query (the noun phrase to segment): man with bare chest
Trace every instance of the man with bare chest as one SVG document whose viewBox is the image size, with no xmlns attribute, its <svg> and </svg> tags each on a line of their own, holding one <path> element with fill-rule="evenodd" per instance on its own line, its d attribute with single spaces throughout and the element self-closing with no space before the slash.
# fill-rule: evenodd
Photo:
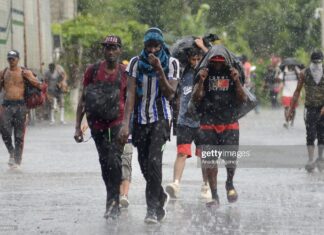
<svg viewBox="0 0 324 235">
<path fill-rule="evenodd" d="M 17 168 L 21 164 L 24 142 L 24 138 L 26 123 L 27 108 L 24 101 L 25 85 L 25 80 L 29 81 L 31 85 L 41 89 L 41 85 L 31 71 L 23 68 L 18 65 L 19 61 L 19 51 L 12 50 L 7 53 L 7 58 L 9 66 L 0 72 L 0 92 L 3 91 L 3 102 L 0 108 L 0 129 L 2 136 L 4 142 L 10 155 L 8 165 L 13 168 Z M 12 139 L 12 134 L 14 134 L 14 145 Z"/>
</svg>

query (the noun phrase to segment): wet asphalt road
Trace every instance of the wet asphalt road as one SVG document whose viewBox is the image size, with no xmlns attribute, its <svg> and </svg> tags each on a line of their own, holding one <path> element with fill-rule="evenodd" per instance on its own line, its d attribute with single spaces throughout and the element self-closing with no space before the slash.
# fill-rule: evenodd
<svg viewBox="0 0 324 235">
<path fill-rule="evenodd" d="M 196 158 L 188 159 L 182 181 L 180 199 L 170 201 L 167 220 L 159 225 L 146 225 L 143 221 L 146 211 L 144 192 L 145 184 L 138 165 L 135 152 L 133 159 L 133 180 L 129 194 L 130 206 L 127 210 L 123 210 L 119 221 L 107 221 L 103 218 L 105 203 L 105 190 L 101 177 L 98 159 L 93 141 L 77 145 L 73 139 L 73 124 L 48 126 L 45 122 L 29 128 L 27 132 L 22 170 L 16 171 L 8 170 L 7 163 L 8 155 L 2 141 L 0 147 L 0 234 L 148 234 L 313 234 L 324 234 L 324 173 L 317 172 L 306 174 L 302 166 L 306 162 L 305 133 L 302 110 L 297 112 L 297 118 L 294 128 L 287 130 L 282 127 L 283 110 L 264 110 L 258 115 L 252 112 L 240 121 L 241 131 L 240 142 L 254 156 L 248 160 L 242 159 L 242 166 L 237 171 L 235 183 L 240 198 L 236 204 L 229 204 L 226 199 L 224 183 L 226 175 L 224 168 L 219 169 L 219 193 L 221 205 L 217 210 L 206 209 L 204 200 L 200 199 L 201 175 Z M 175 139 L 168 143 L 163 160 L 163 181 L 165 186 L 172 179 L 173 165 L 176 154 Z M 276 165 L 271 161 L 272 157 L 277 159 Z M 259 151 L 264 148 L 264 155 Z M 255 166 L 252 162 L 259 162 Z"/>
</svg>

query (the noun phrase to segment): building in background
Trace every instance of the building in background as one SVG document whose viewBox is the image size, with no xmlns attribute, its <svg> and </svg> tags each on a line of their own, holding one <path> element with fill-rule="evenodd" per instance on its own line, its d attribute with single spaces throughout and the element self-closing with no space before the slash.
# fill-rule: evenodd
<svg viewBox="0 0 324 235">
<path fill-rule="evenodd" d="M 53 23 L 60 23 L 66 20 L 68 20 L 72 19 L 76 16 L 77 12 L 77 1 L 75 0 L 52 0 L 50 1 L 51 7 L 51 18 Z"/>
<path fill-rule="evenodd" d="M 69 19 L 73 19 L 76 15 L 77 9 L 77 0 L 0 0 L 0 69 L 7 66 L 6 55 L 9 50 L 15 49 L 19 51 L 21 56 L 21 64 L 31 69 L 36 72 L 43 72 L 44 67 L 51 63 L 62 50 L 62 44 L 59 35 L 52 35 L 51 30 L 51 24 L 54 22 L 62 22 Z"/>
<path fill-rule="evenodd" d="M 52 23 L 61 23 L 67 20 L 74 19 L 72 18 L 76 17 L 77 11 L 77 0 L 52 0 L 50 1 L 51 7 L 51 17 Z M 58 61 L 62 52 L 63 52 L 63 48 L 62 44 L 61 35 L 53 35 L 53 59 L 54 61 Z"/>
<path fill-rule="evenodd" d="M 9 50 L 14 49 L 19 50 L 21 57 L 21 64 L 37 72 L 42 72 L 43 65 L 51 62 L 53 51 L 51 29 L 50 1 L 51 0 L 0 0 L 0 68 L 3 68 L 7 66 L 6 55 Z"/>
</svg>

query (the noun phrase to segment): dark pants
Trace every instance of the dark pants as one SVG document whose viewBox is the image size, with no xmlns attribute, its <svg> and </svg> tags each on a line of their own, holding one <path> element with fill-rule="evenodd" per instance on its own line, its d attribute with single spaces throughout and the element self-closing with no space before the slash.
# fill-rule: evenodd
<svg viewBox="0 0 324 235">
<path fill-rule="evenodd" d="M 107 130 L 91 130 L 91 133 L 96 145 L 96 147 L 98 152 L 100 165 L 101 165 L 102 177 L 105 183 L 107 194 L 107 207 L 115 200 L 119 204 L 119 189 L 121 181 L 122 174 L 121 167 L 121 156 L 123 152 L 123 146 L 118 143 L 117 138 L 119 130 L 120 130 L 121 125 L 114 127 Z"/>
<path fill-rule="evenodd" d="M 167 120 L 161 120 L 154 123 L 143 125 L 134 125 L 134 129 L 132 138 L 134 144 L 137 148 L 138 152 L 138 159 L 141 169 L 143 175 L 146 181 L 146 197 L 147 209 L 156 211 L 158 207 L 162 206 L 162 201 L 164 196 L 162 185 L 162 157 L 166 141 L 170 138 L 170 128 L 169 124 Z"/>
<path fill-rule="evenodd" d="M 213 128 L 203 129 L 202 125 L 198 135 L 198 143 L 201 148 L 202 153 L 202 157 L 206 147 L 208 146 L 207 151 L 213 150 L 222 151 L 238 151 L 239 147 L 239 129 L 235 129 L 221 130 L 218 131 Z M 202 167 L 206 169 L 206 173 L 208 178 L 208 180 L 212 194 L 212 198 L 216 199 L 217 191 L 217 183 L 218 167 L 217 162 L 209 161 L 205 163 L 202 163 Z M 226 184 L 233 184 L 233 180 L 236 168 L 237 162 L 236 164 L 237 159 L 236 155 L 234 156 L 227 157 L 222 158 L 225 162 L 226 169 L 227 173 L 227 177 Z M 215 161 L 215 158 L 210 159 Z"/>
<path fill-rule="evenodd" d="M 21 164 L 24 144 L 24 140 L 26 125 L 26 121 L 27 109 L 25 105 L 23 100 L 21 101 L 7 101 L 5 100 L 3 104 L 3 112 L 1 116 L 0 125 L 0 129 L 2 136 L 2 138 L 10 155 L 10 156 L 14 156 L 16 164 Z M 15 145 L 13 147 L 12 134 L 14 134 L 14 141 Z"/>
<path fill-rule="evenodd" d="M 221 151 L 233 151 L 237 152 L 239 149 L 239 129 L 231 130 L 227 130 L 217 133 L 216 131 L 212 130 L 202 130 L 200 129 L 198 136 L 198 141 L 199 145 L 203 146 L 205 145 L 207 146 L 211 146 L 211 149 Z M 225 162 L 226 168 L 236 168 L 236 165 L 237 157 L 232 156 L 225 156 L 227 157 L 222 158 Z"/>
<path fill-rule="evenodd" d="M 305 109 L 305 113 L 304 118 L 305 116 L 306 133 L 306 137 L 307 145 L 313 145 L 317 137 L 318 140 L 318 145 L 324 145 L 324 116 L 320 116 L 321 107 L 306 107 Z"/>
<path fill-rule="evenodd" d="M 278 93 L 272 90 L 270 90 L 270 94 L 269 94 L 272 106 L 272 108 L 278 108 L 280 106 L 278 100 L 277 101 Z"/>
</svg>

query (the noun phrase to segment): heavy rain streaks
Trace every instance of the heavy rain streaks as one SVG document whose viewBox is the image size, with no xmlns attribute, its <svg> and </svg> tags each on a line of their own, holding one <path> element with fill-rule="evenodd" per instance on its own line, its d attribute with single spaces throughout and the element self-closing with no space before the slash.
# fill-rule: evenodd
<svg viewBox="0 0 324 235">
<path fill-rule="evenodd" d="M 0 192 L 0 234 L 241 234 L 322 234 L 324 230 L 324 68 L 323 64 L 324 30 L 324 0 L 273 1 L 213 0 L 196 1 L 146 0 L 54 0 L 31 0 L 27 1 L 4 1 L 0 6 L 0 92 Z"/>
</svg>

